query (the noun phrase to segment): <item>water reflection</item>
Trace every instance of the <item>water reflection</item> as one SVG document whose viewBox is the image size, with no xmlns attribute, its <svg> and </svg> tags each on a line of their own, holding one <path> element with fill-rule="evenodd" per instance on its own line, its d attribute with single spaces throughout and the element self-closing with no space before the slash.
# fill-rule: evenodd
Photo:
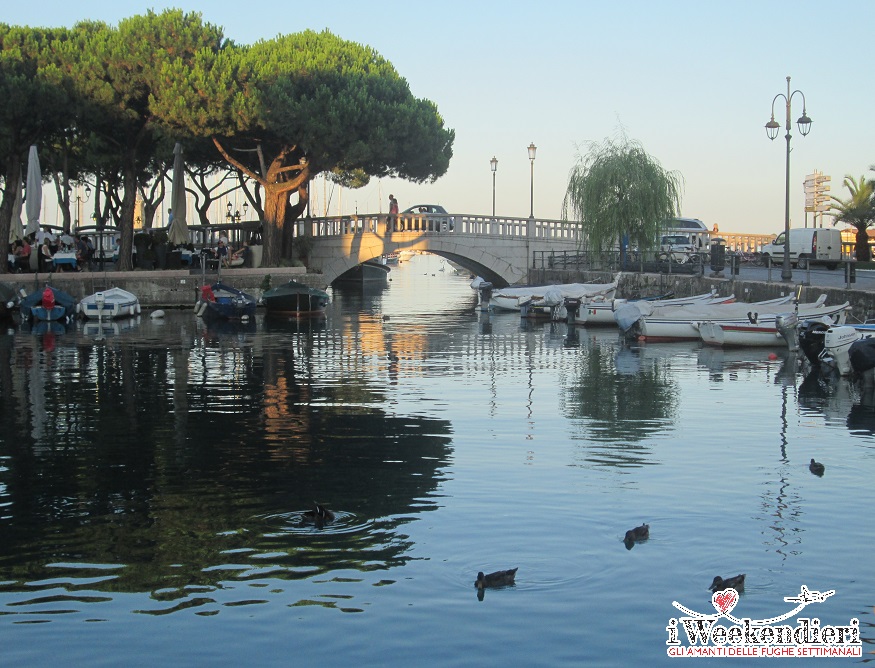
<svg viewBox="0 0 875 668">
<path fill-rule="evenodd" d="M 214 326 L 180 313 L 97 345 L 85 332 L 70 331 L 65 347 L 48 347 L 36 337 L 3 337 L 0 412 L 0 428 L 5 436 L 5 461 L 0 477 L 3 540 L 0 550 L 4 579 L 0 592 L 21 592 L 20 605 L 33 606 L 57 594 L 56 589 L 139 592 L 161 588 L 156 600 L 174 603 L 150 611 L 154 613 L 208 604 L 227 580 L 249 581 L 266 576 L 294 580 L 339 569 L 375 570 L 406 562 L 410 544 L 398 529 L 418 514 L 438 507 L 434 494 L 450 458 L 449 422 L 420 416 L 388 415 L 378 407 L 385 398 L 379 387 L 344 373 L 342 359 L 361 355 L 361 349 L 334 356 L 350 342 L 315 330 L 271 330 L 272 337 L 254 337 L 250 325 Z M 318 534 L 295 531 L 288 519 L 314 499 L 328 499 L 339 520 Z M 65 573 L 59 586 L 58 563 Z M 160 331 L 161 345 L 151 344 Z"/>
<path fill-rule="evenodd" d="M 614 333 L 588 333 L 580 338 L 580 353 L 576 360 L 574 376 L 565 390 L 567 412 L 582 425 L 580 438 L 587 441 L 581 448 L 581 459 L 589 463 L 604 466 L 629 467 L 657 463 L 651 456 L 651 448 L 643 442 L 659 433 L 671 430 L 677 409 L 677 388 L 670 372 L 672 358 L 664 356 L 661 346 L 628 346 Z"/>
</svg>

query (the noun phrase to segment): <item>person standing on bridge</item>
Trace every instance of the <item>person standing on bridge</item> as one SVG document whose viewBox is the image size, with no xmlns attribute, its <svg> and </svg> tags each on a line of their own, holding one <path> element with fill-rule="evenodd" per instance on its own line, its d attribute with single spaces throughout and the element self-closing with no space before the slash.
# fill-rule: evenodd
<svg viewBox="0 0 875 668">
<path fill-rule="evenodd" d="M 388 230 L 391 232 L 394 227 L 395 227 L 399 211 L 399 208 L 397 200 L 392 193 L 389 196 L 389 207 Z"/>
</svg>

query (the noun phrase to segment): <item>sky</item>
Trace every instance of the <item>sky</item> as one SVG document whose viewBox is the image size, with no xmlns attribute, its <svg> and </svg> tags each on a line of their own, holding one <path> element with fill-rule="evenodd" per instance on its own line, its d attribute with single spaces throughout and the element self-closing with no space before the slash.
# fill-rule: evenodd
<svg viewBox="0 0 875 668">
<path fill-rule="evenodd" d="M 201 12 L 205 21 L 219 25 L 227 37 L 245 44 L 307 29 L 328 29 L 339 37 L 372 47 L 394 65 L 416 96 L 435 102 L 446 126 L 455 130 L 454 155 L 447 172 L 433 183 L 416 184 L 393 178 L 374 179 L 366 188 L 333 193 L 318 180 L 313 184 L 315 215 L 319 213 L 330 196 L 330 215 L 388 211 L 388 194 L 395 194 L 401 210 L 416 204 L 440 204 L 453 213 L 491 215 L 494 175 L 489 160 L 496 157 L 495 206 L 497 216 L 560 219 L 569 172 L 591 144 L 624 135 L 637 142 L 666 169 L 679 173 L 683 180 L 681 215 L 700 219 L 721 232 L 774 234 L 784 229 L 786 77 L 791 76 L 791 91 L 801 90 L 812 131 L 803 138 L 794 121 L 803 114 L 803 98 L 798 92 L 791 96 L 790 218 L 792 228 L 805 226 L 803 179 L 816 170 L 831 177 L 831 194 L 847 197 L 844 175 L 875 177 L 875 86 L 871 85 L 871 27 L 875 4 L 856 4 L 853 9 L 806 0 L 702 2 L 701 0 L 627 0 L 626 2 L 446 0 L 441 3 L 340 0 L 286 5 L 261 0 L 139 4 L 131 0 L 13 3 L 3 7 L 0 20 L 21 26 L 72 26 L 77 20 L 98 19 L 114 25 L 122 18 L 170 7 Z M 774 102 L 776 120 L 783 125 L 774 142 L 765 133 Z M 532 164 L 526 148 L 533 142 L 538 148 Z"/>
</svg>

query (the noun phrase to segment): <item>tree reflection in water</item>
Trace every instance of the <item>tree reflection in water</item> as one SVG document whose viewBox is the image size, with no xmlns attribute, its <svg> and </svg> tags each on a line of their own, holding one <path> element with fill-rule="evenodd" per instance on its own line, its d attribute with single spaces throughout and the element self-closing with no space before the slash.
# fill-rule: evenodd
<svg viewBox="0 0 875 668">
<path fill-rule="evenodd" d="M 433 497 L 450 457 L 449 422 L 418 416 L 390 416 L 383 413 L 381 387 L 345 372 L 344 367 L 362 353 L 325 329 L 274 328 L 257 335 L 249 328 L 203 326 L 190 317 L 174 317 L 163 323 L 144 321 L 135 335 L 95 343 L 72 332 L 59 336 L 49 352 L 38 337 L 2 338 L 0 425 L 6 443 L 5 474 L 0 477 L 0 499 L 4 506 L 0 552 L 5 592 L 35 592 L 56 587 L 58 578 L 87 583 L 92 591 L 151 592 L 157 601 L 176 601 L 174 608 L 205 604 L 228 582 L 258 579 L 297 580 L 339 569 L 379 570 L 407 561 L 411 545 L 400 528 L 421 513 L 438 507 Z M 321 531 L 297 531 L 288 519 L 316 499 L 330 504 L 339 521 Z"/>
<path fill-rule="evenodd" d="M 656 353 L 657 346 L 629 347 L 615 337 L 609 338 L 592 338 L 582 341 L 575 371 L 576 379 L 569 382 L 566 391 L 566 410 L 570 417 L 580 420 L 581 432 L 576 438 L 582 442 L 580 459 L 591 465 L 619 467 L 639 466 L 657 463 L 651 456 L 651 447 L 642 443 L 659 433 L 670 431 L 677 412 L 677 389 L 669 371 L 671 357 L 658 354 L 648 354 L 648 349 Z"/>
</svg>

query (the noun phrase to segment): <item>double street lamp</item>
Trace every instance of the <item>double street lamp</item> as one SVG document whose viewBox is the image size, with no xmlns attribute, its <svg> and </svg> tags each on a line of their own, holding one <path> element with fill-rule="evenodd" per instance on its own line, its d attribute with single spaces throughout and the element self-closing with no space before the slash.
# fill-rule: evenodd
<svg viewBox="0 0 875 668">
<path fill-rule="evenodd" d="M 492 202 L 492 217 L 495 218 L 495 194 L 496 174 L 498 161 L 496 157 L 494 157 L 490 160 L 490 164 L 493 177 Z"/>
<path fill-rule="evenodd" d="M 227 203 L 227 208 L 226 219 L 228 223 L 239 223 L 241 220 L 241 214 L 239 209 L 232 212 L 232 205 L 229 199 Z M 244 201 L 243 210 L 243 218 L 245 218 L 248 212 L 248 203 Z"/>
<path fill-rule="evenodd" d="M 530 218 L 533 218 L 533 166 L 537 148 L 532 141 L 528 147 L 528 155 L 530 160 L 531 166 L 531 177 L 530 200 Z"/>
<path fill-rule="evenodd" d="M 775 119 L 775 102 L 780 98 L 784 98 L 786 107 L 786 168 L 784 246 L 784 253 L 781 277 L 783 281 L 790 281 L 792 277 L 789 243 L 790 229 L 790 160 L 791 100 L 797 93 L 802 97 L 803 107 L 803 114 L 797 121 L 800 133 L 805 136 L 809 133 L 812 120 L 807 116 L 806 109 L 805 96 L 800 90 L 790 91 L 790 83 L 791 77 L 787 76 L 787 92 L 778 94 L 773 98 L 771 119 L 765 126 L 770 140 L 774 140 L 777 136 L 781 126 Z"/>
</svg>

